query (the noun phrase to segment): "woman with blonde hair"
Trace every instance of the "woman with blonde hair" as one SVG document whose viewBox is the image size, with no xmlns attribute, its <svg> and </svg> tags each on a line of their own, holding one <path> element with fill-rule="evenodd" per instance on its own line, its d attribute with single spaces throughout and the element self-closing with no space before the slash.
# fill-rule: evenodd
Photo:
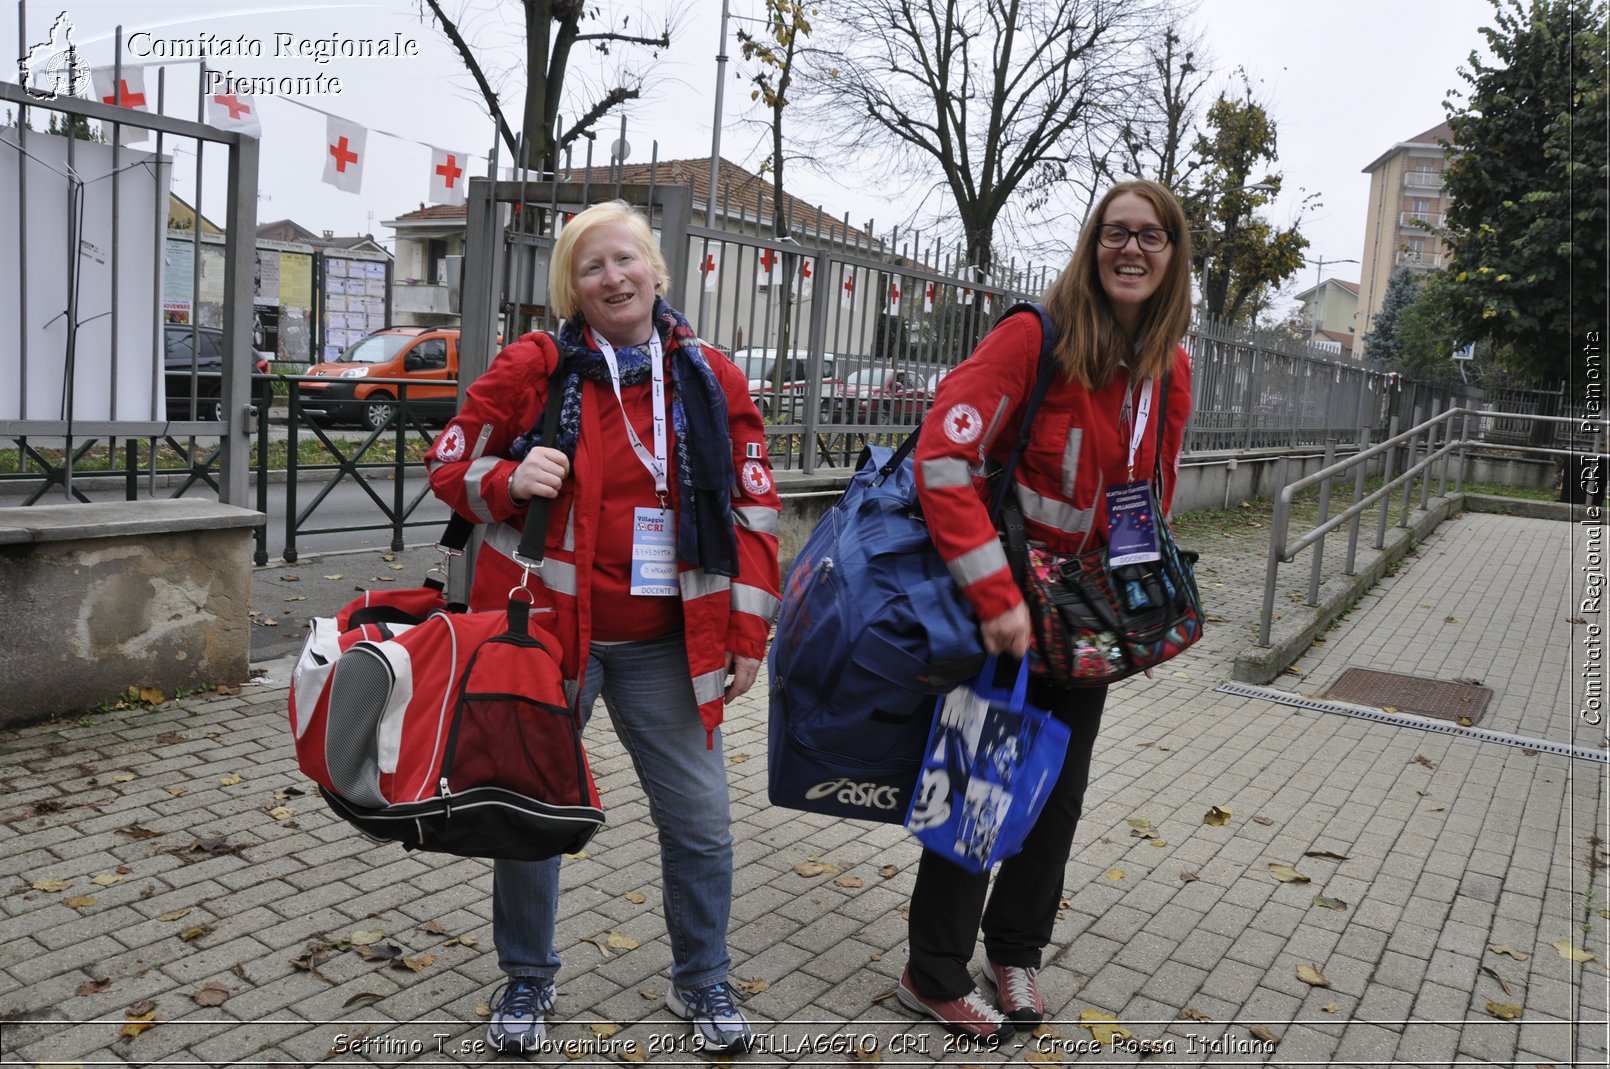
<svg viewBox="0 0 1610 1069">
<path fill-rule="evenodd" d="M 529 333 L 498 354 L 426 457 L 434 491 L 458 513 L 487 527 L 471 594 L 471 608 L 500 607 L 523 573 L 514 559 L 531 499 L 552 498 L 543 567 L 533 574 L 537 607 L 562 646 L 567 690 L 586 719 L 600 695 L 641 782 L 660 841 L 663 906 L 673 962 L 667 1006 L 695 1026 L 701 1050 L 722 1051 L 749 1044 L 752 1032 L 727 983 L 733 847 L 720 731 L 724 707 L 753 685 L 778 605 L 778 498 L 772 484 L 761 417 L 749 395 L 747 378 L 723 355 L 699 341 L 684 317 L 663 299 L 667 269 L 645 218 L 621 201 L 591 207 L 569 220 L 556 242 L 550 262 L 550 305 L 564 320 L 556 335 Z M 494 863 L 493 937 L 507 982 L 492 996 L 489 1039 L 500 1052 L 525 1053 L 541 1048 L 560 963 L 555 940 L 560 860 Z M 540 440 L 550 385 L 563 392 L 556 440 Z"/>
<path fill-rule="evenodd" d="M 1183 211 L 1169 190 L 1153 181 L 1129 181 L 1110 188 L 1087 220 L 1071 260 L 1043 299 L 1057 334 L 1054 375 L 1013 479 L 1029 540 L 1057 553 L 1073 553 L 1108 541 L 1108 494 L 1151 477 L 1156 467 L 1158 413 L 1166 409 L 1162 464 L 1165 485 L 1155 489 L 1167 515 L 1191 401 L 1189 358 L 1180 343 L 1190 317 L 1189 234 Z M 1046 676 L 1031 677 L 1030 700 L 1070 725 L 1072 737 L 1060 777 L 1020 853 L 1002 862 L 991 890 L 989 873 L 974 874 L 929 851 L 922 854 L 909 914 L 910 960 L 896 992 L 902 1004 L 962 1034 L 985 1038 L 1036 1025 L 1045 1014 L 1037 973 L 1051 938 L 1106 696 L 1106 687 L 1058 687 Z M 1020 659 L 1031 654 L 1030 616 L 985 505 L 987 465 L 1009 457 L 1035 380 L 1043 336 L 1038 316 L 1010 315 L 942 383 L 916 448 L 919 494 L 934 544 L 976 611 L 986 650 Z M 983 977 L 996 993 L 993 1005 L 979 994 L 969 970 L 981 927 L 985 952 Z"/>
</svg>

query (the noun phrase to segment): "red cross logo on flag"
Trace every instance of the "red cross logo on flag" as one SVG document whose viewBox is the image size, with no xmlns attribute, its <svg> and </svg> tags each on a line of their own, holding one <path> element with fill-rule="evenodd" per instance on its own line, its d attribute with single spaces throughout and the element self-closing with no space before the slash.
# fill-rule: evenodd
<svg viewBox="0 0 1610 1069">
<path fill-rule="evenodd" d="M 892 316 L 898 316 L 900 313 L 900 300 L 901 292 L 898 280 L 892 280 L 889 287 L 889 300 L 887 312 Z"/>
<path fill-rule="evenodd" d="M 718 243 L 707 247 L 706 255 L 700 267 L 701 272 L 704 276 L 704 290 L 709 291 L 715 291 L 719 276 L 719 263 L 721 247 Z"/>
<path fill-rule="evenodd" d="M 841 307 L 848 309 L 853 306 L 854 275 L 852 269 L 846 271 L 841 288 Z"/>
<path fill-rule="evenodd" d="M 802 299 L 810 299 L 813 289 L 814 261 L 808 258 L 801 258 L 800 265 L 795 282 L 795 292 Z"/>
<path fill-rule="evenodd" d="M 759 275 L 757 285 L 761 287 L 768 287 L 776 284 L 776 270 L 779 260 L 778 254 L 769 249 L 762 249 L 759 255 Z"/>
<path fill-rule="evenodd" d="M 366 128 L 333 115 L 328 115 L 323 181 L 345 192 L 357 193 L 361 190 L 363 162 L 366 157 Z"/>
<path fill-rule="evenodd" d="M 433 148 L 432 155 L 429 202 L 450 205 L 460 205 L 465 203 L 465 171 L 466 153 Z"/>
<path fill-rule="evenodd" d="M 124 66 L 120 78 L 114 78 L 114 67 L 92 68 L 91 75 L 95 96 L 101 103 L 137 110 L 149 111 L 143 77 L 143 66 Z"/>
<path fill-rule="evenodd" d="M 923 309 L 924 314 L 931 314 L 934 312 L 936 289 L 935 284 L 931 282 L 925 286 L 924 292 Z"/>
<path fill-rule="evenodd" d="M 256 108 L 250 96 L 242 96 L 237 91 L 225 94 L 208 94 L 207 99 L 208 122 L 219 129 L 236 131 L 256 137 L 261 137 L 261 127 Z"/>
</svg>

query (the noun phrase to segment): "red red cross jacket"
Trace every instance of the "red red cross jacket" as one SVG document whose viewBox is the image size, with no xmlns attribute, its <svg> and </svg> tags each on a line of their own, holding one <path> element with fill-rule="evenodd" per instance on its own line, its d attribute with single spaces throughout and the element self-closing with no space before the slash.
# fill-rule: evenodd
<svg viewBox="0 0 1610 1069">
<path fill-rule="evenodd" d="M 763 660 L 770 626 L 779 606 L 778 523 L 781 506 L 771 479 L 763 422 L 749 395 L 746 377 L 721 353 L 705 345 L 704 352 L 727 397 L 729 435 L 738 483 L 732 490 L 732 513 L 737 540 L 739 577 L 730 579 L 678 562 L 684 630 L 694 692 L 705 729 L 712 733 L 722 720 L 726 653 Z M 483 549 L 477 558 L 470 604 L 473 609 L 501 608 L 523 572 L 513 559 L 527 513 L 511 501 L 506 484 L 517 463 L 505 457 L 514 440 L 540 420 L 559 353 L 549 335 L 532 332 L 502 351 L 470 388 L 462 410 L 443 431 L 425 458 L 433 491 L 458 513 L 486 526 Z M 543 623 L 563 645 L 562 667 L 572 702 L 579 690 L 592 630 L 592 569 L 601 510 L 604 414 L 619 422 L 617 402 L 607 387 L 584 379 L 579 439 L 572 469 L 551 508 L 540 584 L 533 582 L 538 606 L 555 609 L 554 623 Z M 679 507 L 674 454 L 669 485 L 672 508 Z"/>
<path fill-rule="evenodd" d="M 1037 316 L 1017 313 L 989 333 L 970 357 L 942 379 L 931 413 L 924 421 L 915 454 L 919 497 L 935 546 L 982 621 L 1003 614 L 1022 600 L 987 509 L 983 473 L 988 458 L 1004 464 L 1018 438 L 1022 412 L 1034 385 L 1042 333 Z M 1127 373 L 1122 372 L 1093 392 L 1058 374 L 1033 422 L 1030 438 L 1016 471 L 1016 492 L 1029 538 L 1055 552 L 1071 552 L 1105 543 L 1107 527 L 1104 489 L 1129 480 L 1129 436 L 1120 432 L 1121 409 L 1134 388 Z M 1161 496 L 1165 515 L 1171 506 L 1184 430 L 1191 408 L 1190 362 L 1183 346 L 1177 350 L 1168 389 Z M 1135 479 L 1153 477 L 1159 396 L 1154 396 L 1148 430 L 1139 443 L 1133 469 Z"/>
</svg>

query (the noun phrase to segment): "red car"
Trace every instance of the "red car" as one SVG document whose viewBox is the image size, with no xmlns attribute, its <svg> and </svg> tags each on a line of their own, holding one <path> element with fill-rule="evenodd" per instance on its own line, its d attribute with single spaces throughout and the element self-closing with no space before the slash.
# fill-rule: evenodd
<svg viewBox="0 0 1610 1069">
<path fill-rule="evenodd" d="M 855 372 L 846 379 L 842 392 L 842 417 L 844 421 L 854 423 L 914 423 L 923 415 L 932 397 L 920 376 L 914 372 L 891 368 L 871 368 Z"/>
</svg>

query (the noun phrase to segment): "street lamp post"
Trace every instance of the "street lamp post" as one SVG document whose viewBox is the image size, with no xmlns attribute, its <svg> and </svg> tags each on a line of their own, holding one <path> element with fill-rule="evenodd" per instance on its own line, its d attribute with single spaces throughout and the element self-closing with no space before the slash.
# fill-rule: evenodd
<svg viewBox="0 0 1610 1069">
<path fill-rule="evenodd" d="M 1306 263 L 1316 264 L 1316 284 L 1314 292 L 1314 309 L 1310 339 L 1310 345 L 1315 342 L 1320 325 L 1321 305 L 1321 292 L 1323 266 L 1327 264 L 1333 265 L 1347 263 L 1360 263 L 1355 259 L 1326 259 L 1322 253 L 1318 260 L 1305 259 Z"/>
</svg>

